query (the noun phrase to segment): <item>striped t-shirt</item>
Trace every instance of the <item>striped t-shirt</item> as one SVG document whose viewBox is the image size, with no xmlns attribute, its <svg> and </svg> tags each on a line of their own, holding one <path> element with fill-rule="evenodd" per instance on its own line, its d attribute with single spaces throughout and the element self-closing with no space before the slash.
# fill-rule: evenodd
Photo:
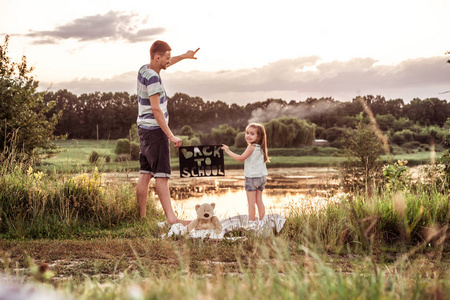
<svg viewBox="0 0 450 300">
<path fill-rule="evenodd" d="M 167 96 L 159 74 L 152 69 L 146 64 L 139 69 L 137 80 L 137 92 L 139 113 L 138 114 L 137 123 L 138 127 L 149 129 L 156 129 L 160 128 L 152 112 L 150 100 L 150 96 L 158 93 L 160 98 L 160 107 L 168 124 L 169 117 L 167 109 Z"/>
</svg>

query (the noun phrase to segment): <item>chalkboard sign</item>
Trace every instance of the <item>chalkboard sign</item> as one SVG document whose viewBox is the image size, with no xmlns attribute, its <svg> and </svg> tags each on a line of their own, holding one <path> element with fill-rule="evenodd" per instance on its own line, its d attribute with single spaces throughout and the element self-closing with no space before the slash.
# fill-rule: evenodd
<svg viewBox="0 0 450 300">
<path fill-rule="evenodd" d="M 196 177 L 219 176 L 225 176 L 224 167 L 224 154 L 221 145 L 204 145 L 200 146 L 194 146 L 180 147 L 179 149 L 180 178 Z"/>
</svg>

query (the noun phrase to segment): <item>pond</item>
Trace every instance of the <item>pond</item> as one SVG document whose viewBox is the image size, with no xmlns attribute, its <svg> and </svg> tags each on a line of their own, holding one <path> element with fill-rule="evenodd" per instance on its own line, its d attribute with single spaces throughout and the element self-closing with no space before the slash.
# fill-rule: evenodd
<svg viewBox="0 0 450 300">
<path fill-rule="evenodd" d="M 275 213 L 284 215 L 290 208 L 294 207 L 304 210 L 312 210 L 321 208 L 331 201 L 335 201 L 338 184 L 337 170 L 330 168 L 278 168 L 269 170 L 266 187 L 263 193 L 263 199 L 266 209 L 266 215 Z M 179 178 L 177 170 L 173 172 L 173 177 L 169 180 L 173 206 L 180 218 L 187 219 L 195 218 L 195 204 L 216 203 L 215 213 L 221 219 L 237 215 L 244 215 L 248 213 L 246 193 L 243 187 L 244 183 L 243 170 L 226 170 L 224 177 Z M 150 186 L 154 186 L 153 179 Z"/>
<path fill-rule="evenodd" d="M 266 209 L 266 215 L 275 213 L 284 215 L 291 207 L 303 210 L 312 210 L 319 209 L 334 201 L 338 201 L 338 173 L 336 169 L 330 168 L 304 167 L 306 168 L 268 168 L 267 184 L 262 196 Z M 243 170 L 225 170 L 225 176 L 212 177 L 180 178 L 178 171 L 173 171 L 169 182 L 173 207 L 181 219 L 191 219 L 196 217 L 195 205 L 214 202 L 216 204 L 215 213 L 221 219 L 237 215 L 244 215 L 248 214 L 246 194 L 244 188 L 244 181 Z M 108 173 L 104 174 L 106 181 L 128 181 L 136 184 L 138 174 L 139 173 Z M 154 190 L 155 182 L 152 178 L 150 185 L 150 193 L 157 200 Z"/>
</svg>

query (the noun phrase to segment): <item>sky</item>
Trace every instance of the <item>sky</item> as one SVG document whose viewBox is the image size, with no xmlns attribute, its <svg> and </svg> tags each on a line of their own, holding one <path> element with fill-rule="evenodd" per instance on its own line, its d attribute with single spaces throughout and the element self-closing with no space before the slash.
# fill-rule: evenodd
<svg viewBox="0 0 450 300">
<path fill-rule="evenodd" d="M 25 54 L 29 65 L 34 67 L 33 74 L 41 90 L 54 90 L 65 89 L 76 94 L 96 92 L 127 92 L 135 95 L 137 70 L 143 65 L 149 63 L 149 49 L 154 40 L 164 40 L 170 44 L 173 57 L 198 48 L 197 60 L 183 60 L 160 73 L 169 97 L 178 92 L 199 97 L 206 101 L 221 101 L 242 105 L 271 98 L 302 101 L 310 97 L 331 97 L 340 101 L 350 101 L 358 95 L 382 95 L 388 100 L 400 98 L 407 102 L 415 98 L 424 99 L 434 97 L 450 101 L 450 79 L 450 55 L 445 55 L 450 49 L 450 1 L 446 0 L 365 0 L 265 1 L 239 0 L 215 1 L 207 0 L 177 1 L 173 0 L 153 1 L 81 0 L 77 1 L 23 0 L 0 0 L 0 37 L 2 45 L 6 34 L 10 35 L 9 56 L 18 61 Z"/>
</svg>

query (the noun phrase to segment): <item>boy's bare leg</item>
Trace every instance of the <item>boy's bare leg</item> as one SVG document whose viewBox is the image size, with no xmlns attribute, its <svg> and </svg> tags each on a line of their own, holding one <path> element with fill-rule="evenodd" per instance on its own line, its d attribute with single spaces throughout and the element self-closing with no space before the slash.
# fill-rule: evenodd
<svg viewBox="0 0 450 300">
<path fill-rule="evenodd" d="M 188 225 L 191 221 L 187 220 L 181 220 L 177 218 L 173 210 L 171 202 L 169 187 L 168 182 L 169 178 L 163 178 L 157 177 L 159 178 L 155 178 L 156 184 L 156 192 L 158 196 L 164 211 L 166 218 L 167 222 L 170 224 L 180 223 L 184 225 Z"/>
<path fill-rule="evenodd" d="M 137 202 L 138 206 L 139 215 L 142 219 L 146 217 L 146 206 L 148 194 L 149 183 L 152 177 L 152 175 L 148 174 L 139 174 L 136 189 Z"/>
<path fill-rule="evenodd" d="M 264 204 L 262 200 L 262 194 L 263 192 L 259 190 L 257 190 L 256 193 L 256 204 L 258 208 L 259 218 L 259 220 L 262 220 L 264 218 L 265 214 L 265 208 Z"/>
<path fill-rule="evenodd" d="M 256 192 L 254 191 L 246 191 L 247 195 L 248 205 L 248 209 L 249 221 L 254 221 L 255 219 L 255 210 L 256 196 Z"/>
</svg>

